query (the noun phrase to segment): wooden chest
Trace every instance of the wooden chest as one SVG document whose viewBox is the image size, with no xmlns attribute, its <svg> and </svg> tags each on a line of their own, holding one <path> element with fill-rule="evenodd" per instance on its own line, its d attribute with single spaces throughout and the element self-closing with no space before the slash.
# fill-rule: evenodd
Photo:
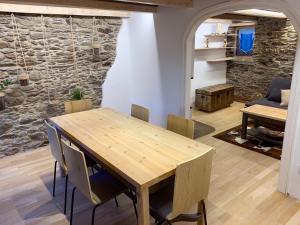
<svg viewBox="0 0 300 225">
<path fill-rule="evenodd" d="M 221 84 L 219 85 L 215 85 L 202 88 L 198 89 L 196 89 L 196 95 L 195 106 L 197 109 L 209 112 L 215 111 L 224 108 L 228 107 L 233 103 L 234 97 L 234 86 L 230 84 Z"/>
</svg>

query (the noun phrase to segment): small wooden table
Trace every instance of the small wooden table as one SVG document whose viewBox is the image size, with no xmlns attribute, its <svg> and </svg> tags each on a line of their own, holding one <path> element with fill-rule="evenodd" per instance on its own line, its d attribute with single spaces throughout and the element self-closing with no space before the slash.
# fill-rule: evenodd
<svg viewBox="0 0 300 225">
<path fill-rule="evenodd" d="M 105 108 L 98 109 L 55 117 L 50 119 L 55 125 L 59 132 L 85 151 L 85 153 L 97 160 L 117 175 L 124 179 L 136 189 L 137 194 L 139 215 L 138 220 L 138 225 L 150 225 L 149 204 L 149 188 L 161 181 L 175 174 L 175 170 L 178 164 L 182 163 L 201 156 L 210 151 L 214 151 L 214 148 L 200 143 L 162 128 L 132 117 L 124 115 L 111 109 Z"/>
<path fill-rule="evenodd" d="M 280 130 L 284 130 L 285 125 L 287 117 L 287 110 L 278 108 L 260 105 L 254 105 L 249 107 L 241 109 L 241 112 L 243 112 L 242 126 L 241 137 L 242 139 L 246 139 L 247 134 L 248 118 L 251 118 L 255 120 L 257 124 L 260 124 L 270 128 L 274 128 Z"/>
</svg>

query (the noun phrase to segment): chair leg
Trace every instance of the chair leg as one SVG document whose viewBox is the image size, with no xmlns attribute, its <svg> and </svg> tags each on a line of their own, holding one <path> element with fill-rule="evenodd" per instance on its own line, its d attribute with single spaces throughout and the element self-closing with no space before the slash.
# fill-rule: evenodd
<svg viewBox="0 0 300 225">
<path fill-rule="evenodd" d="M 129 190 L 129 192 L 131 196 L 132 200 L 135 213 L 137 220 L 138 218 L 138 214 L 135 202 L 134 198 L 134 194 L 133 194 L 132 190 Z"/>
<path fill-rule="evenodd" d="M 53 182 L 53 189 L 52 194 L 54 198 L 55 196 L 56 182 L 56 173 L 57 165 L 57 161 L 55 161 L 54 167 Z"/>
<path fill-rule="evenodd" d="M 68 175 L 66 175 L 65 182 L 65 187 L 64 202 L 64 214 L 66 214 L 67 208 L 67 198 L 68 192 L 67 194 L 68 184 Z"/>
<path fill-rule="evenodd" d="M 205 225 L 207 225 L 207 221 L 206 210 L 205 201 L 203 200 L 201 201 L 203 208 L 203 213 Z"/>
<path fill-rule="evenodd" d="M 94 205 L 92 216 L 92 220 L 91 225 L 94 225 L 95 216 L 95 212 L 98 206 L 100 206 L 100 204 L 99 204 L 95 206 Z"/>
<path fill-rule="evenodd" d="M 95 175 L 95 172 L 93 167 L 91 167 L 92 174 Z"/>
<path fill-rule="evenodd" d="M 74 201 L 76 187 L 74 187 L 72 193 L 71 206 L 70 221 L 70 225 L 72 225 L 73 219 L 73 215 Z"/>
<path fill-rule="evenodd" d="M 119 206 L 117 198 L 117 196 L 115 196 L 114 200 L 115 198 L 115 202 L 117 209 Z"/>
</svg>

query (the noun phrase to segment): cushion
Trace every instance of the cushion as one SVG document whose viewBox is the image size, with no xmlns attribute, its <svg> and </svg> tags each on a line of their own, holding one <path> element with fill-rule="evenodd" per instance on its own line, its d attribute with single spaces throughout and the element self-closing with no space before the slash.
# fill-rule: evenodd
<svg viewBox="0 0 300 225">
<path fill-rule="evenodd" d="M 281 89 L 275 88 L 273 88 L 270 92 L 267 98 L 268 98 L 269 101 L 281 102 Z"/>
<path fill-rule="evenodd" d="M 290 95 L 290 90 L 281 90 L 281 104 L 279 105 L 284 106 L 288 106 Z"/>
<path fill-rule="evenodd" d="M 290 79 L 274 78 L 273 78 L 269 87 L 268 90 L 266 97 L 267 97 L 268 99 L 269 95 L 273 89 L 285 90 L 290 89 L 291 85 L 291 81 Z M 279 102 L 281 102 L 280 100 Z"/>
</svg>

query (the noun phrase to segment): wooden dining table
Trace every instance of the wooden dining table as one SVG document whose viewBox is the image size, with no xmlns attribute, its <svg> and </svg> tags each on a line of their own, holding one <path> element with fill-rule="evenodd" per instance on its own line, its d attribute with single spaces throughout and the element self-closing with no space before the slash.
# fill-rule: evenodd
<svg viewBox="0 0 300 225">
<path fill-rule="evenodd" d="M 138 209 L 138 225 L 150 225 L 149 202 L 149 188 L 175 174 L 176 166 L 182 163 L 201 156 L 210 151 L 214 151 L 214 148 L 198 142 L 144 121 L 126 115 L 109 108 L 101 108 L 93 110 L 70 114 L 60 116 L 49 119 L 55 126 L 60 134 L 66 137 L 81 149 L 122 178 L 136 189 Z"/>
</svg>

